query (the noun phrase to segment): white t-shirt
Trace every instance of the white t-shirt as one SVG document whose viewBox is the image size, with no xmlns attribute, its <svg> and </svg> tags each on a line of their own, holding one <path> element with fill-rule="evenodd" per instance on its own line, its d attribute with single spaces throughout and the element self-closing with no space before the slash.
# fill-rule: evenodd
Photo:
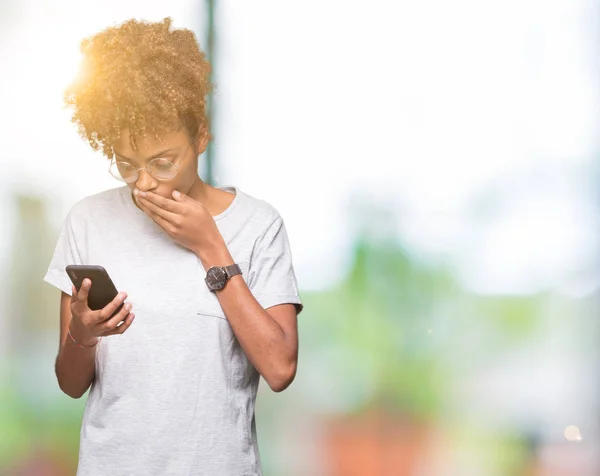
<svg viewBox="0 0 600 476">
<path fill-rule="evenodd" d="M 206 273 L 196 255 L 175 242 L 150 218 L 133 203 L 129 188 L 124 186 L 87 197 L 74 205 L 65 220 L 50 264 L 44 280 L 70 295 L 71 283 L 65 271 L 67 264 L 91 264 L 105 267 L 119 291 L 127 291 L 136 319 L 125 334 L 103 338 L 96 348 L 96 376 L 89 393 L 81 430 L 78 476 L 163 476 L 167 475 L 248 476 L 262 475 L 256 436 L 254 413 L 259 374 L 248 360 L 231 328 L 215 294 L 209 290 L 204 280 Z M 295 303 L 298 311 L 302 310 L 286 230 L 280 215 L 272 206 L 233 187 L 223 187 L 235 196 L 232 205 L 214 219 L 236 263 L 240 265 L 245 280 L 257 301 L 265 308 L 284 303 Z"/>
</svg>

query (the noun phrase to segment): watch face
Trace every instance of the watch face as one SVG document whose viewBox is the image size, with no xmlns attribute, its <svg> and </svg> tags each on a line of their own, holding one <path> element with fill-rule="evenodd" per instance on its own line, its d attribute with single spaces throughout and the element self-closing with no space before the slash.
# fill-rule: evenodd
<svg viewBox="0 0 600 476">
<path fill-rule="evenodd" d="M 216 290 L 223 288 L 226 282 L 227 278 L 227 273 L 223 268 L 219 267 L 213 267 L 208 270 L 207 274 L 206 281 L 208 285 L 211 289 Z"/>
</svg>

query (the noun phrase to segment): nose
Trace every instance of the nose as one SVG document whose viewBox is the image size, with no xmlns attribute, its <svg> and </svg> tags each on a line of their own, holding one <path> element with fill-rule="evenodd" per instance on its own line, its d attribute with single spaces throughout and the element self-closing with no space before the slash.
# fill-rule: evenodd
<svg viewBox="0 0 600 476">
<path fill-rule="evenodd" d="M 153 189 L 157 187 L 157 183 L 153 177 L 145 170 L 138 170 L 138 178 L 135 183 L 137 189 L 144 191 L 148 191 Z"/>
</svg>

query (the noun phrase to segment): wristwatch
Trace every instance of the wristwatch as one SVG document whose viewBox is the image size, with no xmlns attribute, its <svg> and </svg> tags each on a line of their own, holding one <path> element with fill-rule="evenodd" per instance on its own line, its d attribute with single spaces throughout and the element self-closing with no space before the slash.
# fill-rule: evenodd
<svg viewBox="0 0 600 476">
<path fill-rule="evenodd" d="M 243 274 L 238 264 L 233 264 L 228 266 L 222 267 L 212 267 L 208 269 L 207 274 L 205 280 L 210 290 L 214 292 L 224 288 L 228 280 L 233 276 Z"/>
</svg>

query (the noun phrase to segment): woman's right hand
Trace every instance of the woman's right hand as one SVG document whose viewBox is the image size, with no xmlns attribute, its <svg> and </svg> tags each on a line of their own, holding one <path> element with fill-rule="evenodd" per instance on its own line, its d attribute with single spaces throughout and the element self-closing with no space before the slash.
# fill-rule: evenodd
<svg viewBox="0 0 600 476">
<path fill-rule="evenodd" d="M 91 310 L 88 305 L 88 295 L 92 284 L 90 278 L 85 278 L 78 293 L 73 285 L 70 306 L 72 317 L 69 329 L 74 339 L 80 344 L 86 346 L 92 346 L 97 342 L 98 338 L 118 334 L 123 334 L 130 326 L 134 319 L 135 315 L 131 312 L 131 303 L 125 303 L 119 312 L 112 316 L 115 311 L 123 304 L 128 295 L 124 292 L 121 292 L 108 304 L 103 309 L 97 310 Z M 121 325 L 118 324 L 124 321 Z"/>
</svg>

